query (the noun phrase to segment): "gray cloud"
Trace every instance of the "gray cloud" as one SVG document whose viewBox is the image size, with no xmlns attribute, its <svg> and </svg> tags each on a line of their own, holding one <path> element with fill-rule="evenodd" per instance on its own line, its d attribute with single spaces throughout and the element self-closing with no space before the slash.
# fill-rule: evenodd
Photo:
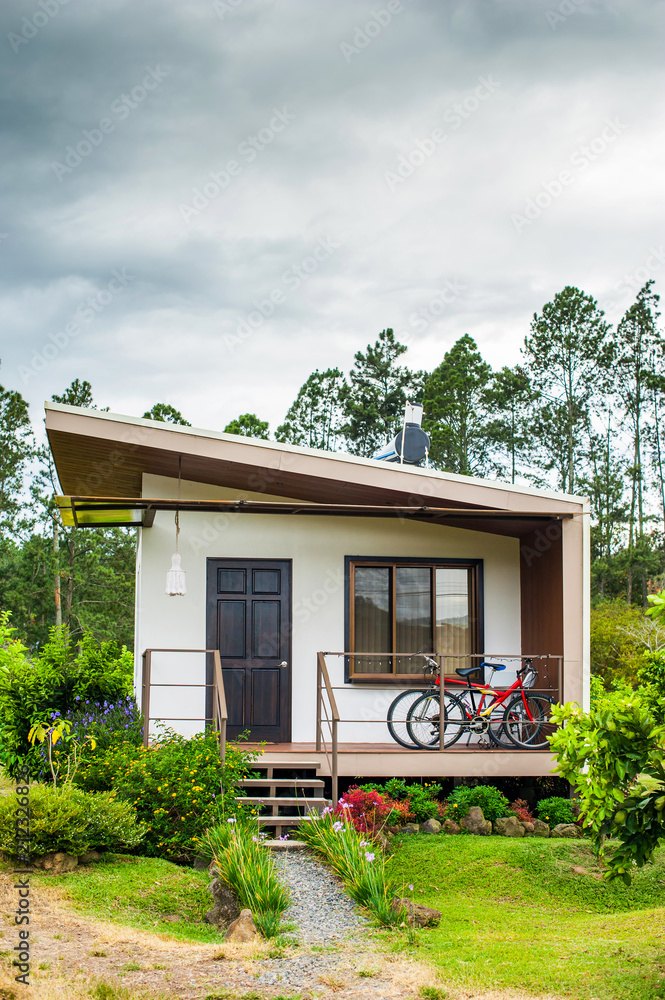
<svg viewBox="0 0 665 1000">
<path fill-rule="evenodd" d="M 2 380 L 25 392 L 38 421 L 40 401 L 78 377 L 90 378 L 100 401 L 119 411 L 139 413 L 157 399 L 172 401 L 197 425 L 219 427 L 241 410 L 252 409 L 276 423 L 314 366 L 350 366 L 354 353 L 390 324 L 408 341 L 411 364 L 431 368 L 462 332 L 471 332 L 494 365 L 515 362 L 532 313 L 566 283 L 580 284 L 618 317 L 636 291 L 626 277 L 649 272 L 661 287 L 664 274 L 662 177 L 663 2 L 361 0 L 187 0 L 108 0 L 93 5 L 80 0 L 7 0 L 0 10 L 0 109 L 2 113 L 0 292 Z M 303 264 L 325 240 L 336 246 L 306 275 Z M 117 272 L 131 277 L 109 292 Z M 601 140 L 613 121 L 615 136 Z"/>
</svg>

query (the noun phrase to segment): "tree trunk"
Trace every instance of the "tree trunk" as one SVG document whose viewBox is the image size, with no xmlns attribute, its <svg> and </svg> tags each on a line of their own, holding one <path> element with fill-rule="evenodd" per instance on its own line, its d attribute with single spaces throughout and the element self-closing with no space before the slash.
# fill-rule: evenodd
<svg viewBox="0 0 665 1000">
<path fill-rule="evenodd" d="M 53 539 L 54 573 L 54 590 L 55 622 L 56 626 L 62 625 L 61 588 L 61 579 L 59 561 L 59 536 L 58 515 L 56 512 L 53 517 Z"/>
</svg>

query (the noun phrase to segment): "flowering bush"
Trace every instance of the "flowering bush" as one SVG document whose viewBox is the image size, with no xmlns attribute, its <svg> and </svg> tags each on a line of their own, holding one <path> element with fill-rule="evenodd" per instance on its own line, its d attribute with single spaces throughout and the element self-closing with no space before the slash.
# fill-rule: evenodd
<svg viewBox="0 0 665 1000">
<path fill-rule="evenodd" d="M 81 763 L 75 781 L 82 787 L 93 790 L 112 790 L 114 795 L 131 803 L 146 825 L 147 831 L 142 851 L 145 855 L 161 857 L 183 863 L 191 863 L 201 852 L 201 841 L 206 830 L 237 809 L 238 781 L 251 773 L 251 764 L 260 754 L 227 744 L 225 765 L 221 764 L 216 734 L 208 732 L 187 739 L 167 729 L 157 743 L 147 748 L 126 741 L 90 755 Z"/>
<path fill-rule="evenodd" d="M 352 822 L 352 808 L 342 808 L 338 816 L 329 810 L 320 816 L 310 814 L 299 828 L 299 838 L 305 841 L 311 849 L 320 855 L 344 883 L 350 896 L 357 902 L 371 911 L 380 923 L 387 925 L 399 923 L 403 920 L 403 913 L 398 909 L 393 908 L 392 903 L 396 895 L 395 888 L 386 873 L 385 856 L 378 846 L 365 839 Z"/>
<path fill-rule="evenodd" d="M 350 821 L 358 832 L 375 836 L 384 824 L 391 811 L 392 804 L 384 799 L 376 790 L 367 791 L 353 785 L 340 799 L 335 809 L 335 814 L 348 813 Z"/>
<path fill-rule="evenodd" d="M 510 810 L 521 822 L 532 822 L 534 818 L 533 814 L 526 800 L 522 799 L 517 799 L 508 806 Z"/>
<path fill-rule="evenodd" d="M 409 784 L 404 779 L 394 778 L 382 784 L 370 783 L 360 786 L 363 791 L 376 791 L 386 800 L 391 802 L 393 807 L 393 815 L 388 817 L 387 821 L 390 826 L 409 821 L 421 822 L 441 814 L 441 804 L 438 799 L 442 789 L 442 785 L 435 783 L 417 783 Z"/>
</svg>

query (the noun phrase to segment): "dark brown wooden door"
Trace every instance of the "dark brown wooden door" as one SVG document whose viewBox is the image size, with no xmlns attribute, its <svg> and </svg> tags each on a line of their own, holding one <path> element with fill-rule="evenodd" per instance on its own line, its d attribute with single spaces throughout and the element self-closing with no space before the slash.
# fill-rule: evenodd
<svg viewBox="0 0 665 1000">
<path fill-rule="evenodd" d="M 228 739 L 235 739 L 242 731 L 249 731 L 251 739 L 287 743 L 291 737 L 291 563 L 287 560 L 262 560 L 208 559 L 207 579 L 207 647 L 220 649 L 228 715 Z"/>
</svg>

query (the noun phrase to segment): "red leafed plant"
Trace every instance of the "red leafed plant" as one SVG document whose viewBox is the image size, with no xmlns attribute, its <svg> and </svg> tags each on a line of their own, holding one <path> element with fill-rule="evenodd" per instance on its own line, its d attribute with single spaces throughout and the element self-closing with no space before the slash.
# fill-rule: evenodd
<svg viewBox="0 0 665 1000">
<path fill-rule="evenodd" d="M 534 817 L 526 800 L 522 799 L 517 799 L 509 805 L 509 807 L 511 812 L 522 822 L 533 822 Z"/>
<path fill-rule="evenodd" d="M 383 796 L 375 791 L 364 791 L 353 785 L 340 799 L 335 809 L 336 814 L 346 813 L 357 831 L 373 835 L 379 831 L 391 809 L 391 804 L 385 800 Z"/>
</svg>

